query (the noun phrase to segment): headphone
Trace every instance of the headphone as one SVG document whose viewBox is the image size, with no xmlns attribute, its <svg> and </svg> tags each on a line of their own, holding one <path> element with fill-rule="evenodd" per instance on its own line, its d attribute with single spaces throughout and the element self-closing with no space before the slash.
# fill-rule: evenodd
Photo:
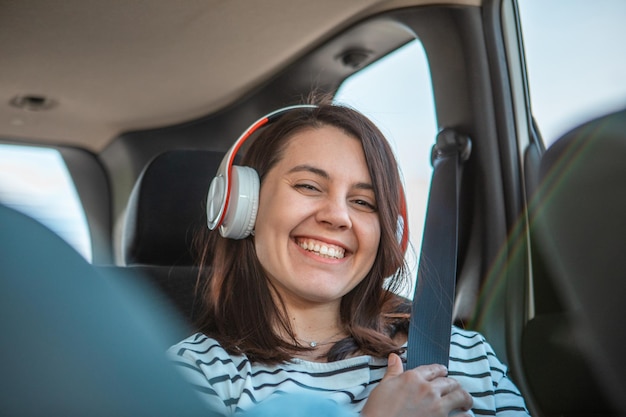
<svg viewBox="0 0 626 417">
<path fill-rule="evenodd" d="M 233 165 L 234 159 L 241 146 L 250 136 L 260 128 L 275 121 L 286 113 L 296 109 L 316 109 L 317 105 L 295 105 L 276 110 L 260 118 L 247 128 L 237 140 L 224 157 L 210 186 L 207 198 L 207 221 L 209 229 L 213 230 L 219 227 L 220 234 L 225 238 L 242 239 L 250 235 L 254 227 L 258 208 L 260 181 L 257 172 L 251 167 Z"/>
<path fill-rule="evenodd" d="M 245 130 L 225 155 L 210 185 L 207 197 L 207 222 L 209 229 L 214 230 L 218 228 L 222 237 L 234 239 L 244 239 L 252 233 L 255 223 L 258 209 L 260 184 L 259 176 L 253 168 L 244 166 L 233 165 L 236 154 L 247 139 L 260 128 L 274 122 L 283 115 L 293 110 L 302 109 L 316 109 L 318 105 L 300 104 L 281 108 L 262 117 L 256 121 Z M 406 211 L 406 197 L 403 189 L 400 190 L 401 201 L 400 208 L 401 214 L 398 219 L 397 236 L 404 252 L 408 246 L 408 225 Z"/>
</svg>

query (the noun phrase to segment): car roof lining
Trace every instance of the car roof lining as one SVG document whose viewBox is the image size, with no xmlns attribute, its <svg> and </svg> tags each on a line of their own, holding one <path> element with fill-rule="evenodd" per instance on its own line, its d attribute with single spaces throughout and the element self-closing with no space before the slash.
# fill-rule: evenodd
<svg viewBox="0 0 626 417">
<path fill-rule="evenodd" d="M 62 2 L 3 0 L 0 18 L 0 47 L 3 51 L 3 76 L 0 80 L 0 90 L 3 96 L 0 117 L 5 138 L 27 139 L 34 142 L 77 146 L 96 152 L 105 148 L 120 132 L 170 125 L 210 114 L 238 100 L 249 90 L 268 80 L 279 71 L 354 22 L 392 8 L 440 3 L 434 0 L 407 0 L 395 1 L 367 0 L 336 2 L 332 0 L 293 1 L 287 9 L 282 1 L 248 2 L 244 0 L 186 2 L 183 8 L 180 3 L 163 0 L 152 1 L 147 8 L 145 2 L 82 0 L 70 0 Z M 26 111 L 10 106 L 9 101 L 20 95 L 48 96 L 53 105 L 49 111 Z M 452 0 L 445 4 L 480 5 L 480 0 Z"/>
</svg>

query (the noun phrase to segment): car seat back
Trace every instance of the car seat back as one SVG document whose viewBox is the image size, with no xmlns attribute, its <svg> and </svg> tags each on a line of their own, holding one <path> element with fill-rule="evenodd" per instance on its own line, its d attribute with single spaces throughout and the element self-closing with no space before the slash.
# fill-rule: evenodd
<svg viewBox="0 0 626 417">
<path fill-rule="evenodd" d="M 543 265 L 541 269 L 535 269 L 534 281 L 545 280 L 558 289 L 562 304 L 561 310 L 545 310 L 530 321 L 525 330 L 523 351 L 528 377 L 545 409 L 561 415 L 614 415 L 617 408 L 626 412 L 623 395 L 626 390 L 626 356 L 622 353 L 626 335 L 622 321 L 626 314 L 623 299 L 626 294 L 626 265 L 623 261 L 626 247 L 626 111 L 621 111 L 589 122 L 569 132 L 553 144 L 542 157 L 540 169 L 540 186 L 531 207 L 531 240 L 535 248 L 533 262 Z"/>
<path fill-rule="evenodd" d="M 46 415 L 71 416 L 207 416 L 207 409 L 167 358 L 164 352 L 178 326 L 178 316 L 164 306 L 153 304 L 152 290 L 135 281 L 118 278 L 113 271 L 105 271 L 94 268 L 61 238 L 38 222 L 0 204 L 0 327 L 2 334 L 0 341 L 0 367 L 4 381 L 0 395 L 0 416 L 41 416 Z"/>
<path fill-rule="evenodd" d="M 122 245 L 123 261 L 125 265 L 142 265 L 190 266 L 195 264 L 192 240 L 196 231 L 207 224 L 205 205 L 210 182 L 215 174 L 224 154 L 220 152 L 193 150 L 176 150 L 166 152 L 155 157 L 144 169 L 136 182 L 129 199 L 123 230 Z"/>
<path fill-rule="evenodd" d="M 194 237 L 197 232 L 206 227 L 206 197 L 210 183 L 225 153 L 219 152 L 196 150 L 175 150 L 166 152 L 156 157 L 144 168 L 137 181 L 130 196 L 123 228 L 122 247 L 124 266 L 111 268 L 134 279 L 138 277 L 149 283 L 162 294 L 164 303 L 171 303 L 182 315 L 190 326 L 193 323 L 202 304 L 196 294 L 196 287 L 203 284 L 199 281 L 198 269 L 195 264 Z"/>
</svg>

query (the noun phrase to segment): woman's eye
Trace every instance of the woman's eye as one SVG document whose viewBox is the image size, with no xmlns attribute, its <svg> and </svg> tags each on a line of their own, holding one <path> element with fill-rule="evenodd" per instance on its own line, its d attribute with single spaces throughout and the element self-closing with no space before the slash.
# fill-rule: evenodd
<svg viewBox="0 0 626 417">
<path fill-rule="evenodd" d="M 353 203 L 357 205 L 359 207 L 364 210 L 373 212 L 377 211 L 377 207 L 373 204 L 365 200 L 359 199 L 355 199 L 357 200 L 353 200 Z"/>
<path fill-rule="evenodd" d="M 310 184 L 305 183 L 295 184 L 294 188 L 305 191 L 318 191 L 320 190 L 316 187 Z"/>
</svg>

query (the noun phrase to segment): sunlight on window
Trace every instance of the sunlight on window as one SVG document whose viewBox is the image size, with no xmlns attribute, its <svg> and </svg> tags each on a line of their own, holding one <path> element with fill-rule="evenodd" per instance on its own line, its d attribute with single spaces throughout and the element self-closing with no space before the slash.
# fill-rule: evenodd
<svg viewBox="0 0 626 417">
<path fill-rule="evenodd" d="M 76 190 L 60 153 L 54 149 L 23 146 L 5 145 L 0 145 L 0 202 L 26 214 L 36 219 L 62 237 L 89 261 L 91 261 L 91 245 L 85 216 Z"/>
<path fill-rule="evenodd" d="M 592 2 L 584 0 L 520 0 L 518 3 L 523 34 L 533 112 L 547 146 L 571 129 L 585 122 L 626 107 L 626 84 L 623 79 L 626 72 L 626 58 L 623 43 L 626 38 L 626 0 L 605 0 Z M 555 21 L 567 23 L 555 25 Z"/>
<path fill-rule="evenodd" d="M 431 79 L 426 56 L 421 43 L 415 40 L 400 48 L 388 56 L 356 73 L 343 83 L 335 98 L 336 102 L 348 105 L 367 115 L 383 132 L 393 147 L 400 165 L 405 185 L 409 215 L 410 240 L 412 248 L 407 255 L 407 261 L 412 270 L 412 277 L 416 276 L 418 256 L 421 246 L 426 208 L 432 171 L 430 163 L 430 152 L 436 136 L 437 128 Z M 412 296 L 412 289 L 408 289 L 407 295 Z"/>
</svg>

